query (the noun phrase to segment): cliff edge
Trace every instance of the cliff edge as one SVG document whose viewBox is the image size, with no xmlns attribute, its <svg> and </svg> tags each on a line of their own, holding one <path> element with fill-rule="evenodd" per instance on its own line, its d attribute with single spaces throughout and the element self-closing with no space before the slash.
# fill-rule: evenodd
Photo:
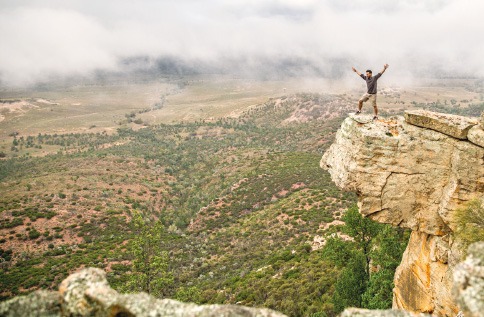
<svg viewBox="0 0 484 317">
<path fill-rule="evenodd" d="M 335 141 L 321 159 L 321 167 L 328 170 L 334 182 L 343 189 L 357 193 L 360 213 L 376 221 L 410 229 L 412 233 L 401 263 L 396 272 L 394 282 L 393 308 L 403 309 L 415 312 L 431 313 L 440 316 L 455 316 L 460 309 L 451 294 L 453 269 L 462 258 L 461 248 L 454 238 L 455 225 L 452 218 L 455 210 L 464 206 L 469 200 L 484 198 L 484 119 L 469 118 L 420 110 L 406 112 L 404 117 L 395 117 L 363 124 L 350 117 L 345 119 L 337 133 Z"/>
</svg>

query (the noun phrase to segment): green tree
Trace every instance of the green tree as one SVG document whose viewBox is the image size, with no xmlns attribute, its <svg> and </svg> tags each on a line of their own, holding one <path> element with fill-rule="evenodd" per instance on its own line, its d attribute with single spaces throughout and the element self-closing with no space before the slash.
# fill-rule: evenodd
<svg viewBox="0 0 484 317">
<path fill-rule="evenodd" d="M 165 229 L 162 223 L 158 220 L 154 222 L 144 219 L 139 212 L 133 213 L 132 224 L 134 231 L 134 237 L 130 243 L 130 250 L 133 256 L 132 265 L 132 272 L 129 277 L 126 287 L 127 291 L 137 292 L 143 291 L 154 296 L 159 297 L 166 295 L 174 282 L 173 274 L 168 270 L 169 258 L 168 252 L 162 248 L 163 237 Z"/>
<path fill-rule="evenodd" d="M 393 289 L 394 285 L 393 280 L 394 274 L 397 267 L 400 263 L 409 238 L 409 232 L 400 228 L 394 228 L 388 225 L 384 225 L 383 229 L 373 240 L 373 245 L 370 256 L 372 262 L 372 266 L 377 268 L 376 272 L 370 274 L 368 287 L 362 296 L 363 302 L 363 307 L 373 309 L 389 309 L 392 305 Z"/>
<path fill-rule="evenodd" d="M 399 264 L 408 240 L 408 234 L 404 230 L 375 222 L 360 215 L 356 206 L 348 208 L 342 219 L 346 222 L 341 231 L 351 237 L 349 241 L 338 238 L 329 238 L 322 253 L 324 258 L 342 269 L 336 282 L 333 297 L 334 308 L 338 313 L 347 307 L 382 308 L 390 308 L 392 301 L 393 278 L 396 268 Z M 372 273 L 370 267 L 376 268 Z"/>
<path fill-rule="evenodd" d="M 342 271 L 335 285 L 335 291 L 333 296 L 335 309 L 338 312 L 342 311 L 345 307 L 362 307 L 362 295 L 366 289 L 368 281 L 368 274 L 365 269 L 365 256 L 360 252 L 355 254 L 355 257 L 351 259 L 347 265 Z"/>
<path fill-rule="evenodd" d="M 353 238 L 356 249 L 362 252 L 365 258 L 365 270 L 368 274 L 371 259 L 370 255 L 372 240 L 383 229 L 383 225 L 372 220 L 366 217 L 362 217 L 358 210 L 357 206 L 352 206 L 347 210 L 342 219 L 345 223 L 343 227 L 343 232 Z"/>
</svg>

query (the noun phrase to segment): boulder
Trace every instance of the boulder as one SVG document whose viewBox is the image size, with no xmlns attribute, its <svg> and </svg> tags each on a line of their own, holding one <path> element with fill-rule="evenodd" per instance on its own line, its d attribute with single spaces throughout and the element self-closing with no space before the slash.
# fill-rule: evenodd
<svg viewBox="0 0 484 317">
<path fill-rule="evenodd" d="M 473 126 L 468 132 L 467 139 L 471 142 L 482 147 L 484 147 L 484 130 L 481 128 L 484 126 L 477 125 L 475 126 Z"/>
<path fill-rule="evenodd" d="M 157 299 L 145 293 L 129 294 L 120 294 L 111 288 L 107 282 L 105 272 L 96 268 L 87 268 L 71 275 L 62 282 L 58 292 L 37 291 L 29 295 L 15 298 L 0 304 L 0 316 L 19 317 L 41 316 L 48 317 L 148 317 L 156 316 L 161 317 L 214 317 L 218 316 L 233 317 L 284 317 L 285 315 L 272 310 L 261 308 L 253 308 L 236 305 L 198 305 L 191 303 L 184 303 L 169 299 Z"/>
<path fill-rule="evenodd" d="M 477 120 L 461 116 L 455 115 L 432 112 L 424 110 L 409 110 L 404 113 L 406 122 L 417 126 L 431 129 L 445 134 L 460 139 L 466 139 L 468 131 L 473 126 L 478 124 Z"/>
<path fill-rule="evenodd" d="M 9 317 L 25 317 L 29 316 L 48 317 L 56 317 L 61 316 L 61 301 L 58 292 L 50 291 L 40 290 L 31 293 L 25 296 L 20 296 L 0 303 L 0 316 Z"/>
</svg>

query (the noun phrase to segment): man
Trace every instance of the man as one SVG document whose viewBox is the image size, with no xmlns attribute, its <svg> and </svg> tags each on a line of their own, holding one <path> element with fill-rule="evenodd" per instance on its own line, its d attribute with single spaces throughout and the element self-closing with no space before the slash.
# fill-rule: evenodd
<svg viewBox="0 0 484 317">
<path fill-rule="evenodd" d="M 367 82 L 367 92 L 360 98 L 358 106 L 358 111 L 354 114 L 360 114 L 362 109 L 363 103 L 369 100 L 372 104 L 374 109 L 374 115 L 373 120 L 378 120 L 378 110 L 376 102 L 377 92 L 377 81 L 390 65 L 385 64 L 383 70 L 375 76 L 372 76 L 372 70 L 366 70 L 366 76 L 357 71 L 353 66 L 351 69 Z"/>
</svg>

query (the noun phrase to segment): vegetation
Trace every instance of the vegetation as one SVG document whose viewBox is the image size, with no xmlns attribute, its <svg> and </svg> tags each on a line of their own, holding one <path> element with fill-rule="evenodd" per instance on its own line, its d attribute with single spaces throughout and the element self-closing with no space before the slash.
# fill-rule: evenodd
<svg viewBox="0 0 484 317">
<path fill-rule="evenodd" d="M 484 240 L 484 207 L 483 202 L 479 199 L 475 199 L 470 201 L 463 207 L 458 209 L 454 212 L 453 219 L 457 225 L 457 229 L 455 232 L 456 237 L 463 243 L 462 249 L 463 249 L 465 253 L 468 247 L 471 243 Z"/>
<path fill-rule="evenodd" d="M 393 276 L 396 268 L 399 264 L 408 240 L 408 232 L 386 225 L 374 222 L 367 218 L 362 217 L 355 206 L 346 211 L 342 218 L 345 223 L 341 230 L 348 236 L 341 238 L 333 238 L 329 240 L 323 251 L 323 256 L 342 269 L 335 284 L 335 290 L 333 296 L 333 300 L 336 312 L 340 312 L 346 307 L 361 307 L 375 309 L 386 309 L 391 308 L 392 302 Z"/>
<path fill-rule="evenodd" d="M 163 291 L 168 289 L 173 283 L 173 273 L 168 271 L 168 259 L 169 261 L 168 251 L 162 248 L 163 243 L 164 227 L 160 221 L 151 222 L 143 219 L 141 213 L 134 213 L 132 223 L 134 236 L 130 243 L 130 250 L 132 254 L 132 271 L 127 277 L 126 291 L 139 292 L 145 292 L 154 296 L 159 297 L 164 296 Z"/>
<path fill-rule="evenodd" d="M 113 134 L 99 133 L 52 135 L 44 133 L 29 137 L 11 135 L 11 146 L 19 149 L 19 156 L 0 160 L 0 237 L 4 270 L 0 271 L 0 290 L 4 299 L 39 288 L 54 289 L 63 278 L 81 266 L 93 266 L 107 270 L 110 284 L 120 291 L 146 291 L 154 295 L 201 303 L 227 303 L 269 307 L 293 316 L 334 316 L 344 306 L 350 304 L 339 280 L 356 286 L 358 304 L 370 306 L 374 297 L 384 302 L 394 259 L 385 243 L 393 238 L 401 244 L 404 238 L 388 229 L 375 230 L 350 212 L 344 215 L 350 225 L 344 229 L 332 225 L 356 201 L 355 194 L 341 192 L 319 166 L 321 155 L 329 145 L 344 113 L 352 105 L 346 96 L 302 94 L 271 100 L 234 118 L 167 124 L 155 124 L 136 131 L 124 125 Z M 315 237 L 327 237 L 342 230 L 352 237 L 353 242 L 330 239 L 325 250 L 314 244 Z M 34 153 L 46 151 L 49 155 L 35 156 L 24 154 L 26 147 Z M 380 267 L 376 274 L 371 271 L 376 264 Z M 133 119 L 145 112 L 126 116 Z"/>
</svg>

